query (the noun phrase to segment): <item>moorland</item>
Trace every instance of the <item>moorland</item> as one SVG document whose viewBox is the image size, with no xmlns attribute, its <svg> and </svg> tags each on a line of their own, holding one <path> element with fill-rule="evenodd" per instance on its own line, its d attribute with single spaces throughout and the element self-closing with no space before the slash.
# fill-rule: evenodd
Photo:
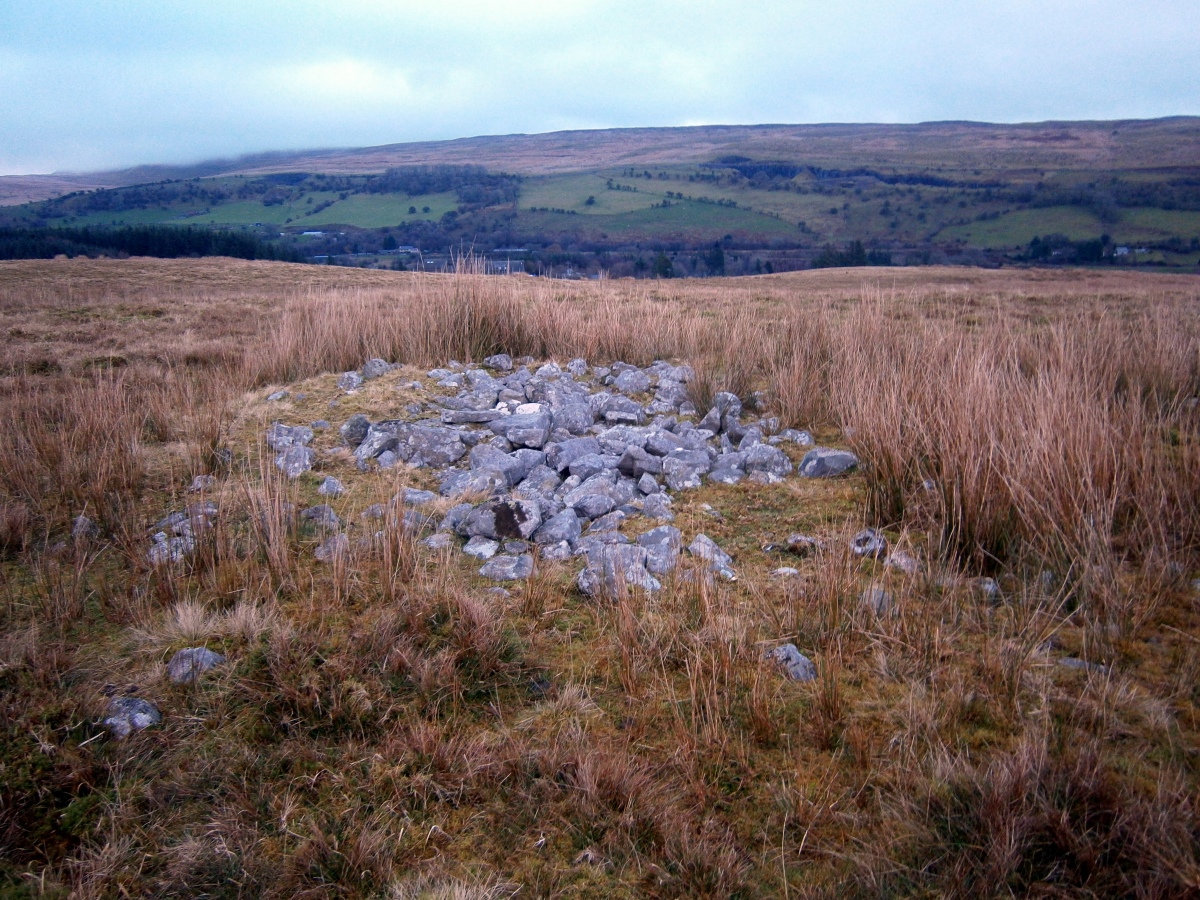
<svg viewBox="0 0 1200 900">
<path fill-rule="evenodd" d="M 567 897 L 1187 896 L 1200 886 L 1200 588 L 1200 301 L 1195 277 L 1096 269 L 838 268 L 739 279 L 573 281 L 389 272 L 268 262 L 81 258 L 0 262 L 0 880 L 10 896 Z M 546 362 L 690 364 L 689 397 L 701 416 L 720 390 L 739 395 L 752 419 L 808 430 L 819 445 L 852 450 L 860 465 L 841 477 L 715 484 L 674 492 L 673 517 L 686 542 L 703 532 L 731 554 L 738 578 L 729 582 L 689 559 L 655 591 L 626 590 L 599 601 L 579 591 L 579 560 L 547 561 L 500 594 L 455 543 L 440 551 L 421 543 L 437 523 L 402 516 L 402 490 L 440 488 L 429 469 L 355 465 L 338 427 L 357 412 L 373 420 L 432 415 L 453 395 L 428 372 L 469 370 L 496 352 Z M 319 421 L 312 470 L 286 479 L 263 440 L 273 422 L 302 427 Z M 214 504 L 186 555 L 154 561 L 152 534 L 188 504 Z M 163 721 L 120 739 L 103 721 L 117 698 L 153 701 Z M 173 684 L 165 665 L 179 650 L 202 645 L 226 660 L 192 683 Z M 317 558 L 329 535 L 298 511 L 328 503 L 347 538 L 342 554 Z M 815 664 L 814 681 L 790 681 L 766 652 L 791 642 Z M 875 527 L 908 565 L 853 554 L 851 536 Z M 339 377 L 377 356 L 396 368 L 351 389 Z M 632 537 L 650 524 L 634 513 L 619 528 Z M 329 475 L 345 484 L 340 497 L 317 494 Z M 788 552 L 793 532 L 815 539 Z M 805 448 L 779 444 L 798 463 Z"/>
</svg>

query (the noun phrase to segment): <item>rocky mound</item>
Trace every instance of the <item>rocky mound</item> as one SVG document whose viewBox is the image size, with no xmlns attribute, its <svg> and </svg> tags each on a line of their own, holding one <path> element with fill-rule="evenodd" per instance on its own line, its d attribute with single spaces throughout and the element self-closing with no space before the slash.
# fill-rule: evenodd
<svg viewBox="0 0 1200 900">
<path fill-rule="evenodd" d="M 811 446 L 808 432 L 780 429 L 776 418 L 746 416 L 742 401 L 731 393 L 719 393 L 701 417 L 689 397 L 692 368 L 660 361 L 643 368 L 620 362 L 597 368 L 578 358 L 563 367 L 498 354 L 476 369 L 453 363 L 427 373 L 438 387 L 456 392 L 414 408 L 411 417 L 373 421 L 359 413 L 341 424 L 340 433 L 361 471 L 405 465 L 440 472 L 440 496 L 463 501 L 451 507 L 423 543 L 436 549 L 460 544 L 462 551 L 484 562 L 481 575 L 499 581 L 527 578 L 532 573 L 535 553 L 548 560 L 583 560 L 577 584 L 589 596 L 609 595 L 628 586 L 655 592 L 661 586 L 657 578 L 675 569 L 682 547 L 682 533 L 672 526 L 672 494 L 712 483 L 735 484 L 744 479 L 772 485 L 794 474 L 793 462 L 780 445 Z M 267 445 L 277 452 L 276 465 L 289 477 L 298 477 L 314 466 L 313 427 L 275 422 L 266 434 Z M 829 477 L 852 469 L 858 461 L 846 451 L 811 448 L 799 464 L 800 477 Z M 720 577 L 736 579 L 732 559 L 703 534 L 686 547 Z M 431 524 L 420 511 L 438 498 L 431 492 L 408 490 L 395 501 L 409 508 L 403 520 L 414 529 Z M 389 370 L 385 362 L 371 359 L 361 372 L 344 373 L 338 385 L 348 392 Z M 635 516 L 647 520 L 648 529 L 633 540 L 620 531 L 622 524 Z M 327 559 L 348 543 L 344 535 L 334 533 L 317 553 Z M 328 507 L 315 507 L 304 512 L 336 530 L 339 523 Z M 328 477 L 320 491 L 336 494 L 342 485 Z"/>
</svg>

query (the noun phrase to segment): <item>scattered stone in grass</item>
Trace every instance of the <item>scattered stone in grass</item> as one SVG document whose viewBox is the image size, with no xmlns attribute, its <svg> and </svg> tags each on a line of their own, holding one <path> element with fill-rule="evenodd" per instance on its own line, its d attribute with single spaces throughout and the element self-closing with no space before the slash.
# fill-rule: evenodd
<svg viewBox="0 0 1200 900">
<path fill-rule="evenodd" d="M 200 493 L 212 489 L 216 484 L 216 478 L 210 474 L 202 474 L 194 477 L 187 491 L 189 493 Z"/>
<path fill-rule="evenodd" d="M 817 674 L 815 665 L 810 659 L 800 652 L 794 644 L 786 643 L 768 652 L 767 657 L 777 662 L 783 670 L 787 678 L 795 681 L 808 682 L 816 680 Z"/>
<path fill-rule="evenodd" d="M 825 448 L 814 447 L 805 454 L 798 468 L 799 474 L 804 477 L 813 478 L 834 477 L 849 471 L 858 465 L 858 459 L 854 454 L 847 451 Z"/>
<path fill-rule="evenodd" d="M 802 557 L 806 557 L 812 555 L 821 549 L 822 545 L 821 541 L 814 537 L 798 533 L 790 534 L 786 539 L 786 547 L 789 553 Z"/>
<path fill-rule="evenodd" d="M 325 503 L 302 510 L 300 514 L 302 520 L 312 523 L 315 527 L 328 530 L 338 529 L 342 524 L 340 519 L 332 508 Z"/>
<path fill-rule="evenodd" d="M 514 367 L 513 359 L 510 355 L 501 353 L 487 357 L 483 362 L 484 366 L 500 372 L 511 372 Z"/>
<path fill-rule="evenodd" d="M 289 392 L 282 390 L 269 394 L 266 399 L 269 402 L 277 402 L 285 400 L 289 396 Z"/>
<path fill-rule="evenodd" d="M 893 595 L 881 585 L 873 583 L 861 593 L 859 598 L 860 606 L 876 617 L 883 617 L 888 615 L 892 612 L 894 605 Z"/>
<path fill-rule="evenodd" d="M 95 539 L 100 536 L 100 528 L 97 523 L 86 516 L 81 514 L 73 520 L 71 535 L 74 540 L 86 540 Z"/>
<path fill-rule="evenodd" d="M 587 564 L 577 578 L 577 585 L 584 594 L 593 599 L 613 600 L 627 589 L 638 589 L 650 592 L 661 590 L 661 583 L 646 569 L 647 553 L 644 547 L 627 544 L 606 544 L 592 541 L 584 547 Z"/>
<path fill-rule="evenodd" d="M 646 550 L 645 568 L 654 575 L 664 575 L 672 571 L 677 567 L 682 539 L 682 534 L 679 529 L 669 525 L 661 525 L 638 536 L 635 542 Z"/>
<path fill-rule="evenodd" d="M 149 562 L 155 566 L 165 565 L 180 562 L 193 553 L 195 549 L 195 540 L 191 533 L 170 537 L 165 532 L 159 531 L 152 536 L 152 544 L 147 555 Z"/>
<path fill-rule="evenodd" d="M 403 504 L 407 506 L 418 507 L 426 505 L 437 500 L 437 494 L 430 491 L 422 490 L 411 488 L 405 488 L 402 493 L 401 498 Z"/>
<path fill-rule="evenodd" d="M 345 488 L 342 482 L 333 476 L 326 476 L 317 490 L 319 495 L 336 497 L 340 496 L 345 492 Z"/>
<path fill-rule="evenodd" d="M 275 450 L 281 450 L 295 445 L 306 446 L 311 442 L 314 436 L 313 430 L 307 426 L 288 426 L 276 421 L 268 429 L 265 440 L 269 448 Z"/>
<path fill-rule="evenodd" d="M 312 469 L 315 459 L 315 452 L 309 447 L 294 444 L 286 449 L 276 457 L 275 464 L 289 479 L 294 479 Z"/>
<path fill-rule="evenodd" d="M 543 545 L 540 552 L 543 559 L 548 561 L 563 562 L 570 560 L 574 555 L 570 543 L 564 540 L 557 543 Z"/>
<path fill-rule="evenodd" d="M 347 554 L 350 549 L 349 538 L 343 533 L 338 533 L 328 538 L 317 547 L 314 554 L 317 560 L 323 562 L 331 562 Z"/>
<path fill-rule="evenodd" d="M 673 521 L 675 517 L 671 510 L 672 499 L 666 493 L 656 493 L 647 496 L 643 503 L 642 515 L 664 522 Z"/>
<path fill-rule="evenodd" d="M 117 739 L 124 739 L 133 733 L 160 723 L 163 717 L 155 704 L 145 699 L 127 696 L 113 697 L 108 705 L 106 717 L 102 723 Z"/>
<path fill-rule="evenodd" d="M 710 570 L 729 581 L 737 581 L 737 576 L 732 567 L 732 558 L 718 547 L 710 538 L 703 534 L 699 534 L 687 548 L 692 555 L 705 560 L 710 563 Z"/>
<path fill-rule="evenodd" d="M 1059 665 L 1069 668 L 1099 674 L 1107 674 L 1108 670 L 1107 666 L 1100 664 L 1088 662 L 1075 657 L 1066 657 L 1059 660 Z"/>
<path fill-rule="evenodd" d="M 323 431 L 328 430 L 331 426 L 329 420 L 319 419 L 311 422 L 309 427 L 315 431 Z"/>
<path fill-rule="evenodd" d="M 191 683 L 197 681 L 202 674 L 225 662 L 226 658 L 220 654 L 203 647 L 192 647 L 179 650 L 174 654 L 167 666 L 168 675 L 175 684 Z"/>
<path fill-rule="evenodd" d="M 351 392 L 356 390 L 362 386 L 363 382 L 363 377 L 356 371 L 349 371 L 344 373 L 338 378 L 337 387 L 346 392 Z"/>
<path fill-rule="evenodd" d="M 921 566 L 920 561 L 901 550 L 895 550 L 888 555 L 884 563 L 886 567 L 896 569 L 908 575 L 916 575 L 920 570 Z"/>
<path fill-rule="evenodd" d="M 971 583 L 972 587 L 982 593 L 989 602 L 995 603 L 999 601 L 1001 592 L 999 584 L 995 579 L 988 577 L 980 577 L 972 580 Z"/>
<path fill-rule="evenodd" d="M 424 546 L 432 550 L 439 551 L 448 549 L 455 543 L 451 535 L 442 532 L 433 535 L 421 541 Z"/>
<path fill-rule="evenodd" d="M 354 414 L 339 429 L 340 434 L 346 445 L 355 448 L 362 444 L 372 426 L 370 421 L 364 414 Z"/>
<path fill-rule="evenodd" d="M 888 547 L 887 539 L 875 529 L 868 528 L 859 532 L 852 538 L 850 547 L 853 554 L 858 557 L 863 558 L 880 559 L 886 555 Z"/>
<path fill-rule="evenodd" d="M 381 377 L 391 371 L 392 366 L 383 359 L 374 358 L 367 361 L 364 365 L 361 372 L 363 380 L 372 380 Z"/>
</svg>

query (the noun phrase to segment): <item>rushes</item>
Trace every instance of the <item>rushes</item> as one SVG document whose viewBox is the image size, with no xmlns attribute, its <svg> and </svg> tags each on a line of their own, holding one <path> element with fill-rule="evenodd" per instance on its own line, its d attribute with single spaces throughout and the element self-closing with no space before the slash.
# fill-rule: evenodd
<svg viewBox="0 0 1200 900">
<path fill-rule="evenodd" d="M 288 283 L 269 285 L 265 267 L 230 265 L 264 323 L 253 343 L 226 319 L 191 353 L 180 347 L 97 374 L 55 349 L 61 372 L 0 379 L 0 518 L 2 623 L 0 763 L 7 775 L 0 811 L 0 878 L 96 896 L 193 892 L 275 896 L 570 895 L 767 896 L 782 877 L 791 895 L 1189 895 L 1198 879 L 1194 755 L 1200 699 L 1195 572 L 1200 535 L 1200 365 L 1195 308 L 1145 291 L 1125 298 L 1021 299 L 1013 290 L 885 294 L 803 277 L 661 285 L 485 278 L 465 268 L 452 277 L 286 269 Z M 496 596 L 457 555 L 426 552 L 394 503 L 380 520 L 357 515 L 403 486 L 388 476 L 363 475 L 339 501 L 347 552 L 321 562 L 294 512 L 318 500 L 313 476 L 284 481 L 264 446 L 244 448 L 227 399 L 246 386 L 359 367 L 370 355 L 434 366 L 500 351 L 600 363 L 668 358 L 695 366 L 701 407 L 719 389 L 761 395 L 766 413 L 861 455 L 862 471 L 844 480 L 713 488 L 711 522 L 684 493 L 675 505 L 684 531 L 708 530 L 737 555 L 739 582 L 716 581 L 689 559 L 656 596 L 630 592 L 597 606 L 572 587 L 573 567 L 541 565 L 514 597 Z M 147 528 L 199 471 L 215 471 L 221 514 L 188 565 L 147 567 Z M 164 725 L 122 746 L 103 738 L 97 723 L 107 691 L 137 689 L 164 709 Z M 219 646 L 228 665 L 185 692 L 165 683 L 160 662 L 181 645 Z M 925 564 L 915 575 L 851 555 L 848 537 L 869 522 Z M 780 580 L 756 545 L 792 530 L 818 534 L 826 543 Z M 762 652 L 790 640 L 815 662 L 816 682 L 789 682 Z M 895 601 L 883 616 L 859 603 L 863 587 L 878 582 Z M 78 512 L 101 521 L 101 536 L 65 539 Z M 208 283 L 163 294 L 179 305 L 207 303 Z M 318 471 L 350 464 L 339 452 L 319 456 Z M 235 444 L 232 466 L 213 458 L 218 444 Z M 985 276 L 959 271 L 937 275 L 956 282 Z M 972 577 L 987 572 L 996 580 L 987 593 Z M 1106 667 L 1061 666 L 1067 656 Z"/>
</svg>

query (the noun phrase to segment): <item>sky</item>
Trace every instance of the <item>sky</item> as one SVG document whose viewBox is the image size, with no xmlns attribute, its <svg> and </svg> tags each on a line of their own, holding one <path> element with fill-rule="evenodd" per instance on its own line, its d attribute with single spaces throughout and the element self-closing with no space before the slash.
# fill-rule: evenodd
<svg viewBox="0 0 1200 900">
<path fill-rule="evenodd" d="M 0 0 L 0 174 L 90 171 L 150 163 L 183 163 L 260 151 L 362 146 L 471 136 L 611 127 L 824 122 L 913 122 L 955 119 L 1000 122 L 1200 115 L 1200 4 L 1193 0 L 770 0 L 734 2 L 655 0 L 394 0 L 88 0 Z"/>
</svg>

